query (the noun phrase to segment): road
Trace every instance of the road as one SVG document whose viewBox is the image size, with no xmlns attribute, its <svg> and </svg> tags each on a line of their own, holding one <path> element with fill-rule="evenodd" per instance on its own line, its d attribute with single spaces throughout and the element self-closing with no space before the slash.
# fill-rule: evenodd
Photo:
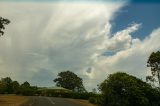
<svg viewBox="0 0 160 106">
<path fill-rule="evenodd" d="M 29 102 L 21 106 L 85 106 L 80 103 L 76 101 L 78 100 L 73 100 L 62 98 L 47 97 L 39 96 L 40 97 L 34 96 L 36 97 L 29 97 Z"/>
</svg>

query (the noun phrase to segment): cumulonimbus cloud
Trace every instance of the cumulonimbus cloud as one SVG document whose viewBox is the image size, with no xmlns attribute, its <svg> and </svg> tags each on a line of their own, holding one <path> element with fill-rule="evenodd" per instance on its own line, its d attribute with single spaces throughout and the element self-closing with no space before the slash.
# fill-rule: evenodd
<svg viewBox="0 0 160 106">
<path fill-rule="evenodd" d="M 70 70 L 74 72 L 84 79 L 84 83 L 86 88 L 90 89 L 96 86 L 101 81 L 106 78 L 107 74 L 117 71 L 123 71 L 128 72 L 132 74 L 139 75 L 138 71 L 145 73 L 146 68 L 144 64 L 149 53 L 155 50 L 160 47 L 155 44 L 159 42 L 155 39 L 157 39 L 159 30 L 154 31 L 153 34 L 149 35 L 150 37 L 144 40 L 134 39 L 132 38 L 131 33 L 139 29 L 140 24 L 134 24 L 127 28 L 111 36 L 110 31 L 112 27 L 110 21 L 113 17 L 116 12 L 125 4 L 123 3 L 61 3 L 55 3 L 0 3 L 0 15 L 11 20 L 11 24 L 7 26 L 5 32 L 5 36 L 0 38 L 0 77 L 10 76 L 14 79 L 21 81 L 29 80 L 32 84 L 40 86 L 53 86 L 54 84 L 52 80 L 55 78 L 60 71 Z M 108 51 L 116 51 L 116 53 L 111 56 L 103 55 L 103 53 Z M 146 48 L 147 47 L 151 46 L 152 40 L 156 46 L 152 47 L 145 52 Z M 141 63 L 135 61 L 137 57 Z"/>
</svg>

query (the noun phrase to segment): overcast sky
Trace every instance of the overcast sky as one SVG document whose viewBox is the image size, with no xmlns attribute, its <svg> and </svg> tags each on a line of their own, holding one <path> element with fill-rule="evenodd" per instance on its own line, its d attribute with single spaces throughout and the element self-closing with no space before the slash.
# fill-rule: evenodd
<svg viewBox="0 0 160 106">
<path fill-rule="evenodd" d="M 123 0 L 123 2 L 112 2 L 112 0 L 108 2 L 101 0 L 101 2 L 93 1 L 65 1 L 39 0 L 24 0 L 21 2 L 18 0 L 2 0 L 0 3 L 0 16 L 8 19 L 12 22 L 6 26 L 5 35 L 0 38 L 0 78 L 9 76 L 13 79 L 22 82 L 28 80 L 32 85 L 45 86 L 54 86 L 53 80 L 59 72 L 69 70 L 79 75 L 83 79 L 85 87 L 89 90 L 96 88 L 99 83 L 106 79 L 109 74 L 119 71 L 127 72 L 140 78 L 145 79 L 145 76 L 150 74 L 149 68 L 146 67 L 146 63 L 149 56 L 153 51 L 160 50 L 160 30 L 159 11 L 155 11 L 160 9 L 160 4 L 150 4 L 142 3 L 138 4 Z M 146 12 L 146 7 L 149 12 Z"/>
</svg>

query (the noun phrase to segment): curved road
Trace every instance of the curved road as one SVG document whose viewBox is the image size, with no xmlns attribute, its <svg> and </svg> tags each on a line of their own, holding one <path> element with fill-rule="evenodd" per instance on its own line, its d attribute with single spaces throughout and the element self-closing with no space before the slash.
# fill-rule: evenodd
<svg viewBox="0 0 160 106">
<path fill-rule="evenodd" d="M 69 99 L 61 98 L 48 97 L 38 96 L 40 97 L 34 96 L 36 97 L 29 97 L 29 102 L 21 106 L 85 106 L 81 104 L 82 103 L 76 102 L 76 100 L 74 101 Z"/>
</svg>

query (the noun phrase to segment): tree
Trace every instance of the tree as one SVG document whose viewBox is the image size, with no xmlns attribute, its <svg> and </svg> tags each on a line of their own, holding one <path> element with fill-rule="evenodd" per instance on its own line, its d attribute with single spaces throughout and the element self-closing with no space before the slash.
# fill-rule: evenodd
<svg viewBox="0 0 160 106">
<path fill-rule="evenodd" d="M 160 86 L 160 51 L 156 51 L 158 52 L 153 52 L 150 56 L 147 63 L 147 67 L 151 67 L 151 72 L 152 76 L 147 76 L 146 79 L 148 81 L 155 82 L 157 77 L 159 84 L 159 88 Z"/>
<path fill-rule="evenodd" d="M 97 93 L 96 88 L 93 88 L 92 91 L 92 93 L 96 94 Z"/>
<path fill-rule="evenodd" d="M 7 78 L 3 78 L 1 79 L 1 83 L 3 86 L 3 92 L 5 93 L 9 93 L 9 94 L 13 92 L 12 81 L 13 80 L 9 77 L 5 77 Z"/>
<path fill-rule="evenodd" d="M 18 81 L 13 81 L 12 84 L 13 89 L 13 93 L 17 93 L 20 87 L 20 83 L 19 85 Z"/>
<path fill-rule="evenodd" d="M 152 88 L 151 85 L 150 85 L 135 77 L 125 73 L 120 72 L 116 72 L 118 73 L 110 74 L 108 78 L 102 82 L 99 86 L 99 88 L 101 91 L 103 95 L 103 101 L 102 105 L 105 106 L 159 106 L 160 104 L 160 92 L 156 89 Z"/>
<path fill-rule="evenodd" d="M 25 83 L 24 81 L 23 85 L 22 83 L 18 92 L 19 93 L 23 95 L 30 96 L 35 94 L 38 88 L 35 86 L 30 86 L 29 82 L 26 81 Z"/>
<path fill-rule="evenodd" d="M 61 72 L 58 74 L 58 78 L 57 78 L 53 80 L 56 84 L 57 86 L 65 88 L 76 92 L 84 92 L 85 90 L 84 85 L 83 87 L 83 82 L 82 78 L 78 77 L 77 75 L 72 72 L 68 71 L 64 71 L 66 72 Z"/>
<path fill-rule="evenodd" d="M 14 94 L 29 95 L 34 95 L 36 92 L 38 88 L 35 86 L 30 86 L 30 85 L 27 81 L 20 85 L 18 82 L 19 81 L 11 81 L 13 80 L 9 77 L 5 77 L 7 78 L 2 78 L 0 81 L 0 94 Z"/>
<path fill-rule="evenodd" d="M 18 81 L 11 81 L 13 80 L 9 77 L 5 77 L 7 78 L 2 78 L 0 81 L 0 93 L 3 93 L 1 94 L 5 93 L 12 94 L 12 93 L 16 93 L 16 92 L 19 88 L 20 85 L 19 85 Z"/>
<path fill-rule="evenodd" d="M 25 81 L 22 85 L 21 83 L 21 87 L 24 88 L 29 88 L 30 86 L 29 82 Z"/>
<path fill-rule="evenodd" d="M 5 85 L 0 79 L 0 94 L 4 94 L 5 92 Z"/>
<path fill-rule="evenodd" d="M 5 28 L 4 24 L 5 25 L 7 25 L 11 22 L 9 20 L 4 18 L 0 17 L 0 35 L 1 37 L 4 33 L 2 30 L 6 29 Z"/>
</svg>

